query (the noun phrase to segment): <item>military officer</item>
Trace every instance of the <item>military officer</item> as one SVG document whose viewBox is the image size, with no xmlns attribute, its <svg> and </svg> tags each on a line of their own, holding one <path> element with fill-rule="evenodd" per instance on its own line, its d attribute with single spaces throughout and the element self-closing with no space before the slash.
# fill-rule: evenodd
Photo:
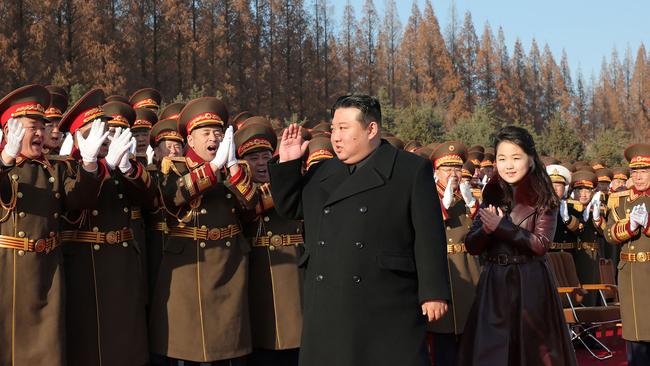
<svg viewBox="0 0 650 366">
<path fill-rule="evenodd" d="M 148 361 L 145 305 L 146 299 L 146 279 L 141 256 L 141 243 L 136 242 L 131 225 L 131 206 L 149 199 L 153 193 L 148 174 L 142 165 L 128 158 L 132 144 L 130 130 L 117 127 L 108 146 L 103 145 L 98 156 L 100 165 L 105 172 L 97 200 L 91 209 L 67 212 L 65 217 L 69 228 L 62 233 L 66 266 L 67 304 L 66 308 L 67 316 L 66 326 L 68 365 L 145 365 Z M 83 136 L 92 132 L 92 121 L 106 117 L 102 107 L 104 95 L 101 89 L 93 89 L 80 98 L 62 117 L 59 126 L 62 131 L 68 131 L 74 135 L 76 147 L 81 150 Z M 71 155 L 87 162 L 87 157 L 81 151 Z"/>
<path fill-rule="evenodd" d="M 165 207 L 170 214 L 167 220 L 168 230 L 151 303 L 150 332 L 152 352 L 172 358 L 172 363 L 181 364 L 180 360 L 218 365 L 240 365 L 244 356 L 252 351 L 248 303 L 248 256 L 250 245 L 242 233 L 239 215 L 246 208 L 254 207 L 256 195 L 246 162 L 238 163 L 231 127 L 224 131 L 228 117 L 227 107 L 218 98 L 204 97 L 188 102 L 179 115 L 179 131 L 187 140 L 188 148 L 184 157 L 163 158 L 161 165 L 162 176 L 160 186 Z"/>
<path fill-rule="evenodd" d="M 170 119 L 177 120 L 180 113 L 184 107 L 186 103 L 175 102 L 170 104 L 169 104 L 163 108 L 159 116 L 158 115 L 158 120 L 163 121 L 161 120 Z"/>
<path fill-rule="evenodd" d="M 491 179 L 494 174 L 495 154 L 495 149 L 492 147 L 485 148 L 484 157 L 480 164 L 483 177 L 482 180 L 483 186 Z"/>
<path fill-rule="evenodd" d="M 462 336 L 470 309 L 474 301 L 474 295 L 480 274 L 480 265 L 478 257 L 468 254 L 465 248 L 464 239 L 479 208 L 478 200 L 472 195 L 470 183 L 461 184 L 463 162 L 467 159 L 467 148 L 457 141 L 448 141 L 439 145 L 430 157 L 432 161 L 435 171 L 437 191 L 441 204 L 442 214 L 446 228 L 448 265 L 451 296 L 449 311 L 440 321 L 428 324 L 428 330 L 433 333 L 433 348 L 436 365 L 455 365 L 457 347 Z"/>
<path fill-rule="evenodd" d="M 405 144 L 404 150 L 410 152 L 414 152 L 421 147 L 422 147 L 422 145 L 419 141 L 415 140 L 412 140 Z"/>
<path fill-rule="evenodd" d="M 567 198 L 572 177 L 571 172 L 564 166 L 555 164 L 551 164 L 546 167 L 547 172 L 552 182 L 555 193 L 560 199 L 560 209 L 558 213 L 555 235 L 550 247 L 550 251 L 568 251 L 572 253 L 576 249 L 577 239 L 576 232 L 580 224 L 578 212 L 575 211 L 573 202 L 567 202 Z"/>
<path fill-rule="evenodd" d="M 80 209 L 93 204 L 101 183 L 101 169 L 89 158 L 96 157 L 105 136 L 100 133 L 91 134 L 84 141 L 81 152 L 90 159 L 82 163 L 51 161 L 44 155 L 44 129 L 43 121 L 46 108 L 50 102 L 50 94 L 46 88 L 40 85 L 28 85 L 13 91 L 0 100 L 0 120 L 5 141 L 0 160 L 0 301 L 0 364 L 20 366 L 46 364 L 57 366 L 67 365 L 65 347 L 65 286 L 63 266 L 63 256 L 60 250 L 60 218 L 66 209 Z"/>
<path fill-rule="evenodd" d="M 608 201 L 609 215 L 606 228 L 606 237 L 608 241 L 622 246 L 620 257 L 618 281 L 623 327 L 623 338 L 627 341 L 628 361 L 630 366 L 645 365 L 650 364 L 650 318 L 646 316 L 645 312 L 650 306 L 650 295 L 645 287 L 650 279 L 650 226 L 648 222 L 648 207 L 650 207 L 650 144 L 641 143 L 630 146 L 625 150 L 625 157 L 629 163 L 633 185 L 631 189 L 611 194 Z"/>
<path fill-rule="evenodd" d="M 50 93 L 51 98 L 49 107 L 45 110 L 44 121 L 45 125 L 44 144 L 45 151 L 43 152 L 47 155 L 58 155 L 61 145 L 63 142 L 63 135 L 58 128 L 58 122 L 67 108 L 68 104 L 68 96 L 65 90 L 60 87 L 50 85 L 46 87 Z"/>
<path fill-rule="evenodd" d="M 629 178 L 630 174 L 629 169 L 625 167 L 613 167 L 612 172 L 613 176 L 609 191 L 610 195 L 612 193 L 623 191 L 627 189 L 626 184 Z"/>
<path fill-rule="evenodd" d="M 252 213 L 254 219 L 244 225 L 244 232 L 253 247 L 250 256 L 250 271 L 249 298 L 254 300 L 251 309 L 251 328 L 254 351 L 249 358 L 248 365 L 258 365 L 297 366 L 302 324 L 301 297 L 302 277 L 297 264 L 302 251 L 303 239 L 301 221 L 285 219 L 276 212 L 270 192 L 269 174 L 267 165 L 277 145 L 277 139 L 269 121 L 262 117 L 251 117 L 242 123 L 234 136 L 238 156 L 246 161 L 251 169 L 253 181 L 260 195 L 256 211 Z"/>
<path fill-rule="evenodd" d="M 158 112 L 162 101 L 162 97 L 159 91 L 153 88 L 144 88 L 136 91 L 132 95 L 129 99 L 129 103 L 131 104 L 134 109 L 141 108 L 147 108 L 151 109 L 155 112 Z"/>
<path fill-rule="evenodd" d="M 606 199 L 610 191 L 610 188 L 613 177 L 613 173 L 611 169 L 607 168 L 602 168 L 600 169 L 594 170 L 597 177 L 598 182 L 597 187 L 597 191 L 603 192 L 605 198 L 602 202 L 606 202 Z"/>
<path fill-rule="evenodd" d="M 605 227 L 605 210 L 601 203 L 602 192 L 597 190 L 597 175 L 591 171 L 581 170 L 572 174 L 571 188 L 575 193 L 575 201 L 571 201 L 572 206 L 578 216 L 580 222 L 576 231 L 577 238 L 576 249 L 573 255 L 580 284 L 589 284 L 600 283 L 599 261 L 602 256 L 602 251 L 600 238 Z M 592 306 L 596 304 L 596 294 L 592 292 L 586 295 L 583 301 L 583 305 Z"/>
</svg>

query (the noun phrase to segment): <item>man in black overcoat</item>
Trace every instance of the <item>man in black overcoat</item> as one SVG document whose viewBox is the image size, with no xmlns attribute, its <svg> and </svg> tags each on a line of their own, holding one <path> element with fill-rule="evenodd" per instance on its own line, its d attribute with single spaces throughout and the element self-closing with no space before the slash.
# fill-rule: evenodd
<svg viewBox="0 0 650 366">
<path fill-rule="evenodd" d="M 338 157 L 318 163 L 305 174 L 301 174 L 301 157 L 307 146 L 301 136 L 301 128 L 294 124 L 284 130 L 279 150 L 279 162 L 270 164 L 271 189 L 277 212 L 291 219 L 304 219 L 306 237 L 305 252 L 299 261 L 305 270 L 303 309 L 304 319 L 300 357 L 300 366 L 420 366 L 431 365 L 427 359 L 425 322 L 439 320 L 447 310 L 449 295 L 445 231 L 430 162 L 414 154 L 397 150 L 381 138 L 381 114 L 379 102 L 375 98 L 367 96 L 346 96 L 338 99 L 332 109 L 332 144 Z"/>
</svg>

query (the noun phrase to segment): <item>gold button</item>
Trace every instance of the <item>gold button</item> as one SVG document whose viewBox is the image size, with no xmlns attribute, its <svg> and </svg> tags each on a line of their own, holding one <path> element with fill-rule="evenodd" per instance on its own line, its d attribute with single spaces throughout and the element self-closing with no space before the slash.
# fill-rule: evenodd
<svg viewBox="0 0 650 366">
<path fill-rule="evenodd" d="M 11 176 L 12 180 L 16 181 L 20 180 L 19 179 L 18 175 L 14 174 Z"/>
<path fill-rule="evenodd" d="M 56 192 L 55 194 L 55 198 L 58 199 L 61 197 L 60 193 Z"/>
<path fill-rule="evenodd" d="M 22 192 L 18 192 L 17 195 L 18 198 L 22 198 L 23 197 L 23 193 Z"/>
<path fill-rule="evenodd" d="M 273 235 L 273 232 L 272 231 L 268 231 L 267 233 L 267 237 L 268 235 L 269 237 Z"/>
<path fill-rule="evenodd" d="M 122 245 L 125 249 L 126 248 L 128 247 L 128 242 L 123 242 Z"/>
<path fill-rule="evenodd" d="M 130 210 L 126 207 L 124 207 L 123 211 L 126 213 L 130 212 L 128 211 Z"/>
<path fill-rule="evenodd" d="M 447 240 L 450 242 L 454 241 L 450 238 Z"/>
<path fill-rule="evenodd" d="M 20 250 L 17 252 L 18 256 L 22 256 L 21 257 L 25 255 L 25 251 L 24 250 Z"/>
<path fill-rule="evenodd" d="M 231 242 L 230 241 L 226 241 L 225 245 L 227 246 L 225 247 L 230 247 L 231 246 Z"/>
<path fill-rule="evenodd" d="M 25 217 L 25 213 L 24 212 L 20 212 L 19 215 L 20 218 L 24 218 Z"/>
<path fill-rule="evenodd" d="M 270 251 L 274 251 L 276 249 L 275 246 L 271 245 L 269 245 L 269 249 Z"/>
<path fill-rule="evenodd" d="M 93 227 L 92 230 L 94 232 L 98 232 L 99 230 L 99 228 L 97 227 Z"/>
<path fill-rule="evenodd" d="M 208 228 L 207 227 L 206 225 L 202 225 L 201 228 L 202 229 L 204 230 Z"/>
<path fill-rule="evenodd" d="M 199 245 L 201 248 L 205 248 L 206 247 L 206 243 L 204 242 L 200 242 Z"/>
<path fill-rule="evenodd" d="M 93 210 L 92 213 L 93 216 L 97 216 L 99 214 L 98 210 Z"/>
<path fill-rule="evenodd" d="M 51 183 L 54 183 L 55 182 L 55 178 L 53 177 L 51 177 L 47 180 Z"/>
<path fill-rule="evenodd" d="M 635 247 L 632 245 L 630 246 L 630 250 L 634 250 Z"/>
<path fill-rule="evenodd" d="M 100 246 L 99 244 L 95 244 L 94 246 L 93 244 L 93 249 L 97 251 L 100 250 Z"/>
<path fill-rule="evenodd" d="M 232 199 L 232 194 L 228 193 L 226 194 L 226 198 L 230 199 L 231 197 Z"/>
<path fill-rule="evenodd" d="M 262 219 L 266 222 L 269 222 L 270 221 L 270 217 L 266 216 Z"/>
<path fill-rule="evenodd" d="M 301 229 L 299 228 L 297 228 L 296 231 L 296 233 L 301 233 Z"/>
<path fill-rule="evenodd" d="M 207 212 L 207 210 L 205 209 L 201 209 L 200 212 L 202 214 L 206 214 Z"/>
<path fill-rule="evenodd" d="M 451 230 L 451 227 L 447 226 L 446 229 L 447 230 Z"/>
<path fill-rule="evenodd" d="M 117 185 L 119 185 L 119 180 L 114 180 L 114 184 Z"/>
<path fill-rule="evenodd" d="M 53 216 L 56 220 L 59 216 L 59 213 L 54 213 Z"/>
<path fill-rule="evenodd" d="M 235 213 L 236 211 L 235 207 L 234 209 L 233 207 L 231 210 L 232 213 Z"/>
<path fill-rule="evenodd" d="M 123 194 L 119 193 L 118 196 L 119 199 L 123 199 Z"/>
<path fill-rule="evenodd" d="M 21 231 L 19 233 L 18 231 L 18 235 L 20 238 L 24 238 L 26 236 L 25 232 Z"/>
</svg>

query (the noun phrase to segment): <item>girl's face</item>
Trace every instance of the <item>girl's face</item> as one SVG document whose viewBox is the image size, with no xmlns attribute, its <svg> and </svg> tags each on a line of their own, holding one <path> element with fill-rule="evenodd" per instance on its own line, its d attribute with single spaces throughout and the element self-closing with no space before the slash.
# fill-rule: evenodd
<svg viewBox="0 0 650 366">
<path fill-rule="evenodd" d="M 532 167 L 532 160 L 521 147 L 513 143 L 506 141 L 502 141 L 497 147 L 496 167 L 499 175 L 503 180 L 510 184 L 515 184 L 521 181 L 526 175 Z"/>
</svg>

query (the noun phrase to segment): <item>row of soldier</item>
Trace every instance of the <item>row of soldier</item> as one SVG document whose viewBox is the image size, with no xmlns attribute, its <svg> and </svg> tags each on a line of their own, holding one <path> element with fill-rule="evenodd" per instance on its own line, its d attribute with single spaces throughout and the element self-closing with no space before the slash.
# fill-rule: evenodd
<svg viewBox="0 0 650 366">
<path fill-rule="evenodd" d="M 32 85 L 15 90 L 0 101 L 4 135 L 0 176 L 2 183 L 0 254 L 2 262 L 0 364 L 39 364 L 43 359 L 54 365 L 133 365 L 202 362 L 218 364 L 297 364 L 301 324 L 301 277 L 298 265 L 303 240 L 302 223 L 281 218 L 273 209 L 267 164 L 274 156 L 279 132 L 267 119 L 244 112 L 231 118 L 225 105 L 215 97 L 203 97 L 185 104 L 173 103 L 157 113 L 162 100 L 156 89 L 140 89 L 129 98 L 105 95 L 101 90 L 91 90 L 68 109 L 66 92 L 60 87 Z M 643 293 L 633 297 L 632 268 L 645 261 L 648 243 L 647 187 L 634 182 L 648 176 L 650 149 L 642 143 L 625 150 L 630 167 L 609 170 L 600 164 L 563 164 L 550 158 L 545 162 L 558 196 L 562 198 L 556 235 L 550 250 L 570 251 L 575 258 L 581 283 L 599 283 L 599 258 L 623 259 L 621 296 L 625 339 L 645 342 L 648 330 L 633 308 L 648 305 Z M 385 136 L 391 144 L 431 160 L 446 227 L 449 274 L 453 294 L 449 313 L 441 320 L 430 325 L 437 365 L 453 364 L 458 341 L 463 332 L 481 270 L 481 259 L 467 253 L 463 242 L 481 203 L 481 189 L 494 174 L 495 153 L 492 148 L 467 147 L 453 141 L 422 146 L 415 141 L 405 145 L 394 136 Z M 304 131 L 310 141 L 304 161 L 305 170 L 322 159 L 333 158 L 327 122 Z M 634 280 L 643 281 L 644 267 Z M 621 244 L 629 246 L 619 256 Z"/>
</svg>

